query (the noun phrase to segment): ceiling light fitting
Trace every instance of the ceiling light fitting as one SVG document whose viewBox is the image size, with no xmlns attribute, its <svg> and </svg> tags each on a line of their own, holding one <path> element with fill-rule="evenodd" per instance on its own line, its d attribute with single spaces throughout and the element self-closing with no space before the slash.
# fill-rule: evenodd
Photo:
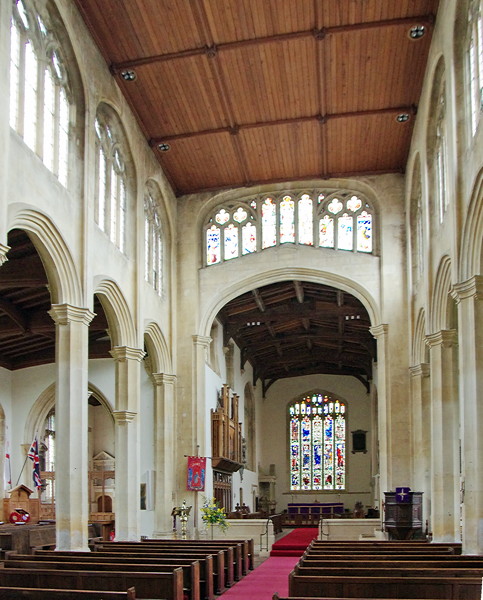
<svg viewBox="0 0 483 600">
<path fill-rule="evenodd" d="M 255 321 L 253 322 L 247 322 L 246 325 L 247 327 L 254 326 L 260 326 L 260 322 L 259 321 L 255 322 Z"/>
<path fill-rule="evenodd" d="M 170 145 L 166 143 L 162 143 L 158 144 L 158 149 L 162 152 L 168 152 L 170 149 Z"/>
<path fill-rule="evenodd" d="M 136 80 L 137 76 L 134 70 L 125 70 L 124 72 L 123 70 L 120 74 L 123 80 L 128 81 L 132 81 Z"/>
<path fill-rule="evenodd" d="M 409 31 L 409 37 L 414 40 L 419 39 L 425 35 L 426 31 L 426 29 L 424 25 L 417 25 L 412 27 Z"/>
<path fill-rule="evenodd" d="M 403 123 L 408 121 L 410 117 L 408 113 L 400 113 L 402 114 L 398 114 L 396 118 L 396 121 L 400 123 Z"/>
</svg>

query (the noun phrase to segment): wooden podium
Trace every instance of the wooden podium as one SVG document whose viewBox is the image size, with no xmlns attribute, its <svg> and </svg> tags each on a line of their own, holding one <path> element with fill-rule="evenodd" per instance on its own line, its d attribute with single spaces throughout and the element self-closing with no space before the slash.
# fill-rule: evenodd
<svg viewBox="0 0 483 600">
<path fill-rule="evenodd" d="M 39 499 L 29 497 L 34 492 L 26 486 L 22 484 L 9 491 L 10 497 L 8 498 L 4 498 L 3 505 L 3 521 L 8 523 L 11 513 L 20 508 L 29 513 L 30 517 L 30 523 L 34 524 L 39 522 Z"/>
<path fill-rule="evenodd" d="M 419 537 L 422 532 L 422 492 L 413 492 L 408 488 L 396 488 L 396 492 L 385 492 L 384 521 L 384 528 L 389 533 L 390 539 L 407 540 L 415 537 Z"/>
</svg>

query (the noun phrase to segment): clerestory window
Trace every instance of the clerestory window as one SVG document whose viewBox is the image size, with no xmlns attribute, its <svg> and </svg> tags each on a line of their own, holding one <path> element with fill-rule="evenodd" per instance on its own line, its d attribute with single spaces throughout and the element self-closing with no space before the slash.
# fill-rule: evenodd
<svg viewBox="0 0 483 600">
<path fill-rule="evenodd" d="M 469 104 L 471 131 L 471 136 L 475 135 L 483 108 L 483 31 L 482 0 L 471 0 L 469 7 L 467 37 L 467 75 L 469 86 Z"/>
<path fill-rule="evenodd" d="M 161 296 L 163 287 L 163 245 L 162 224 L 158 201 L 159 194 L 153 185 L 148 184 L 144 199 L 145 248 L 145 279 L 154 289 Z"/>
<path fill-rule="evenodd" d="M 204 227 L 205 241 L 205 263 L 209 266 L 274 247 L 290 244 L 349 251 L 369 254 L 374 252 L 374 211 L 368 202 L 361 196 L 349 191 L 325 190 L 321 191 L 297 193 L 287 192 L 277 195 L 266 195 L 231 201 L 219 206 L 209 217 Z"/>
<path fill-rule="evenodd" d="M 68 184 L 69 146 L 69 128 L 72 109 L 72 103 L 68 77 L 63 58 L 62 48 L 49 24 L 49 14 L 45 9 L 42 15 L 33 9 L 26 0 L 14 0 L 10 33 L 10 125 L 23 139 L 27 146 L 39 156 L 45 165 L 58 179 L 65 188 Z M 41 1 L 38 6 L 44 6 Z"/>
<path fill-rule="evenodd" d="M 125 252 L 125 241 L 127 198 L 127 179 L 123 148 L 118 138 L 115 125 L 108 114 L 98 112 L 95 122 L 97 166 L 97 182 L 95 213 L 95 219 L 100 229 L 107 234 L 112 243 L 116 245 L 121 252 Z"/>
<path fill-rule="evenodd" d="M 344 490 L 346 479 L 346 407 L 344 403 L 329 396 L 318 393 L 306 395 L 290 404 L 288 408 L 289 418 L 289 449 L 290 471 L 290 491 L 323 491 Z"/>
</svg>

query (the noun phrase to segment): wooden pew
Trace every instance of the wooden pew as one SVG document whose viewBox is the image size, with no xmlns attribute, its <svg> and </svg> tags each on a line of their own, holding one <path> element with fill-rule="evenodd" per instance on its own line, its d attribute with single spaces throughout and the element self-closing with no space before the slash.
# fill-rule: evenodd
<svg viewBox="0 0 483 600">
<path fill-rule="evenodd" d="M 137 598 L 147 598 L 151 599 L 160 598 L 168 600 L 183 600 L 183 573 L 181 567 L 170 572 L 134 572 L 79 570 L 37 569 L 31 570 L 24 568 L 0 568 L 0 587 L 21 587 L 90 590 L 125 591 L 134 586 Z"/>
<path fill-rule="evenodd" d="M 143 550 L 159 551 L 168 550 L 185 551 L 190 552 L 193 550 L 223 551 L 225 554 L 225 583 L 226 587 L 230 587 L 243 576 L 243 551 L 240 541 L 233 543 L 226 543 L 223 541 L 211 541 L 207 544 L 194 540 L 155 540 L 152 542 L 103 542 L 94 544 L 94 551 L 100 549 L 107 550 L 111 550 L 128 547 L 134 551 Z"/>
<path fill-rule="evenodd" d="M 201 551 L 181 552 L 157 552 L 153 550 L 151 553 L 144 552 L 135 554 L 130 550 L 119 550 L 113 552 L 100 550 L 95 552 L 69 551 L 49 551 L 39 550 L 31 557 L 46 557 L 48 561 L 52 555 L 56 561 L 64 558 L 70 560 L 79 558 L 81 560 L 90 560 L 90 557 L 97 557 L 93 560 L 113 561 L 140 562 L 144 564 L 156 564 L 162 561 L 168 561 L 168 564 L 178 565 L 195 560 L 200 562 L 200 581 L 205 581 L 204 597 L 209 600 L 213 600 L 214 594 L 220 594 L 226 589 L 225 582 L 225 570 L 224 566 L 225 556 L 223 552 L 209 553 Z M 13 555 L 7 554 L 7 557 L 13 558 Z"/>
<path fill-rule="evenodd" d="M 205 556 L 209 554 L 213 555 L 214 559 L 214 571 L 216 586 L 216 593 L 221 594 L 227 587 L 231 587 L 234 583 L 234 558 L 233 547 L 229 547 L 222 549 L 209 547 L 201 548 L 199 547 L 182 549 L 178 548 L 158 548 L 134 542 L 130 543 L 119 542 L 115 545 L 106 546 L 100 545 L 95 545 L 94 552 L 102 552 L 117 553 L 142 557 L 150 555 L 156 558 L 165 555 L 182 558 L 195 558 L 199 555 Z"/>
<path fill-rule="evenodd" d="M 152 572 L 152 573 L 173 571 L 178 568 L 182 568 L 183 572 L 183 589 L 188 595 L 190 600 L 201 600 L 200 587 L 200 566 L 198 561 L 194 561 L 185 566 L 179 565 L 169 565 L 163 564 L 149 565 L 140 563 L 96 562 L 77 561 L 71 560 L 66 561 L 61 560 L 59 561 L 53 556 L 51 561 L 39 560 L 27 560 L 28 555 L 19 555 L 25 558 L 12 558 L 4 560 L 4 567 L 9 568 L 42 569 L 79 570 L 84 570 L 88 569 L 94 571 Z"/>
<path fill-rule="evenodd" d="M 243 572 L 246 576 L 249 570 L 253 570 L 254 566 L 254 540 L 252 539 L 239 540 L 228 538 L 221 540 L 176 540 L 188 545 L 192 543 L 207 545 L 215 543 L 230 544 L 242 544 L 243 550 Z M 164 540 L 158 539 L 147 538 L 142 540 L 142 543 L 157 543 Z"/>
<path fill-rule="evenodd" d="M 120 591 L 74 590 L 64 589 L 42 588 L 9 587 L 0 587 L 0 599 L 3 600 L 136 600 L 135 592 L 135 588 L 130 588 L 124 592 Z"/>
<path fill-rule="evenodd" d="M 7 552 L 5 558 L 5 566 L 17 567 L 13 562 L 24 561 L 35 561 L 41 564 L 50 561 L 69 563 L 73 561 L 77 563 L 92 564 L 115 563 L 119 565 L 140 565 L 148 567 L 153 571 L 163 571 L 177 567 L 182 567 L 184 571 L 184 584 L 188 589 L 199 588 L 199 592 L 191 594 L 192 599 L 198 597 L 204 600 L 214 600 L 213 557 L 209 555 L 198 559 L 162 557 L 158 558 L 141 558 L 121 555 L 114 553 L 106 556 L 100 553 L 84 552 L 73 552 L 67 551 L 63 553 L 52 551 L 39 553 L 32 555 L 21 555 L 11 552 Z"/>
<path fill-rule="evenodd" d="M 379 556 L 377 560 L 370 560 L 369 566 L 372 568 L 405 568 L 409 569 L 414 568 L 483 568 L 483 557 L 473 556 L 468 556 L 467 561 L 465 556 L 455 556 L 449 557 L 444 560 L 398 560 L 398 556 L 390 556 L 391 560 L 380 560 Z M 333 568 L 356 567 L 365 568 L 368 564 L 367 558 L 359 558 L 353 559 L 349 558 L 345 560 L 318 559 L 310 555 L 304 555 L 300 559 L 298 564 L 315 568 Z"/>
<path fill-rule="evenodd" d="M 392 541 L 382 540 L 360 541 L 334 541 L 312 540 L 310 544 L 310 548 L 319 548 L 328 549 L 336 551 L 341 550 L 351 549 L 390 550 L 415 550 L 419 552 L 423 548 L 429 553 L 434 551 L 443 549 L 455 554 L 461 554 L 462 548 L 461 543 L 430 543 L 426 541 Z"/>
<path fill-rule="evenodd" d="M 313 548 L 308 546 L 307 551 L 314 555 L 329 556 L 335 555 L 340 556 L 359 556 L 363 555 L 372 556 L 384 556 L 397 555 L 402 556 L 406 555 L 415 556 L 423 555 L 446 556 L 454 555 L 452 549 L 438 549 L 428 552 L 426 547 L 410 549 L 366 549 L 354 547 L 353 549 L 334 549 L 317 547 Z"/>
<path fill-rule="evenodd" d="M 480 600 L 481 594 L 481 577 L 462 578 L 456 577 L 365 577 L 311 576 L 297 575 L 293 570 L 289 576 L 289 596 L 294 596 L 346 598 L 388 598 L 395 599 L 430 598 L 434 599 L 445 598 L 458 598 L 458 600 Z"/>
<path fill-rule="evenodd" d="M 390 567 L 374 567 L 371 561 L 364 567 L 355 567 L 349 564 L 344 567 L 333 568 L 329 567 L 314 566 L 305 564 L 298 564 L 294 567 L 294 571 L 297 575 L 308 576 L 316 575 L 314 576 L 361 577 L 426 577 L 434 578 L 443 577 L 464 577 L 468 578 L 477 577 L 482 578 L 483 574 L 483 569 L 478 567 L 455 568 L 448 565 L 438 568 L 430 568 L 422 566 L 409 568 L 407 567 L 398 568 Z"/>
</svg>

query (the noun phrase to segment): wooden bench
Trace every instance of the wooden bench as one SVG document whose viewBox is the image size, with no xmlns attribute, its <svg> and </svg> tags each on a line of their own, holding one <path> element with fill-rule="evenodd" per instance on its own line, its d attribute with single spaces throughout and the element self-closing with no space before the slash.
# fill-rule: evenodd
<svg viewBox="0 0 483 600">
<path fill-rule="evenodd" d="M 244 539 L 246 540 L 228 538 L 221 541 L 217 540 L 177 540 L 187 545 L 195 543 L 198 544 L 207 545 L 220 543 L 221 544 L 241 544 L 243 549 L 243 571 L 245 575 L 249 570 L 253 570 L 254 566 L 254 539 Z M 157 543 L 164 540 L 147 538 L 142 540 L 143 543 Z"/>
<path fill-rule="evenodd" d="M 177 566 L 197 560 L 200 564 L 200 582 L 202 596 L 208 600 L 213 600 L 215 593 L 220 594 L 226 589 L 225 584 L 224 554 L 220 551 L 214 554 L 209 554 L 205 552 L 184 552 L 180 553 L 166 552 L 139 553 L 134 555 L 131 550 L 119 550 L 111 552 L 99 550 L 95 552 L 69 551 L 38 551 L 29 558 L 38 557 L 42 560 L 59 560 L 71 560 L 90 561 L 92 556 L 94 560 L 109 562 L 114 561 L 148 564 L 158 564 L 162 561 Z M 7 554 L 7 558 L 15 558 L 13 554 Z"/>
<path fill-rule="evenodd" d="M 170 572 L 135 572 L 76 570 L 40 569 L 30 570 L 26 568 L 2 568 L 0 572 L 0 586 L 7 587 L 21 587 L 89 590 L 125 591 L 134 586 L 137 598 L 176 600 L 183 600 L 183 573 L 181 567 Z"/>
<path fill-rule="evenodd" d="M 65 560 L 58 560 L 53 556 L 51 561 L 41 560 L 29 560 L 25 558 L 7 559 L 4 562 L 4 567 L 11 568 L 42 569 L 77 570 L 107 571 L 144 572 L 169 572 L 180 567 L 183 571 L 183 590 L 188 596 L 190 600 L 201 600 L 200 587 L 200 566 L 198 561 L 194 561 L 186 565 L 146 564 L 141 562 L 135 563 L 127 563 L 109 562 L 100 562 Z"/>
<path fill-rule="evenodd" d="M 151 542 L 104 542 L 94 545 L 94 552 L 100 549 L 107 550 L 115 550 L 128 547 L 130 549 L 145 551 L 159 551 L 170 550 L 190 552 L 194 550 L 209 551 L 221 551 L 225 553 L 225 583 L 226 587 L 230 587 L 243 576 L 243 553 L 242 544 L 238 541 L 234 543 L 229 543 L 214 541 L 207 543 L 200 542 L 197 540 L 154 540 Z"/>
<path fill-rule="evenodd" d="M 0 587 L 0 599 L 3 600 L 136 600 L 135 592 L 135 588 L 130 588 L 124 592 L 120 591 L 74 590 L 66 589 L 42 588 L 9 587 Z"/>
<path fill-rule="evenodd" d="M 414 568 L 483 568 L 483 557 L 473 556 L 468 556 L 469 560 L 464 560 L 465 556 L 456 556 L 442 560 L 427 560 L 422 561 L 404 560 L 398 560 L 397 555 L 388 560 L 380 560 L 379 556 L 377 560 L 370 560 L 370 568 L 392 568 L 396 569 L 401 568 L 407 569 Z M 299 565 L 321 568 L 333 568 L 356 567 L 365 568 L 368 564 L 367 558 L 362 559 L 358 558 L 354 559 L 349 558 L 345 560 L 319 559 L 309 555 L 305 555 L 300 558 Z"/>
<path fill-rule="evenodd" d="M 406 567 L 374 567 L 371 562 L 364 567 L 355 567 L 350 565 L 335 568 L 316 566 L 304 564 L 295 566 L 294 571 L 297 575 L 321 576 L 325 577 L 329 576 L 348 577 L 384 577 L 388 578 L 393 577 L 428 577 L 432 578 L 445 577 L 464 577 L 468 578 L 475 577 L 483 577 L 483 569 L 478 567 L 454 568 L 448 565 L 444 567 L 434 568 L 428 568 L 423 566 L 410 568 Z"/>
<path fill-rule="evenodd" d="M 355 577 L 349 577 L 314 575 L 297 575 L 293 570 L 289 576 L 289 596 L 295 596 L 347 598 L 389 598 L 393 599 L 430 598 L 436 599 L 443 598 L 458 598 L 458 600 L 481 600 L 481 577 L 464 578 L 456 577 L 369 577 L 365 576 Z"/>
<path fill-rule="evenodd" d="M 229 547 L 224 549 L 208 547 L 204 548 L 189 548 L 184 549 L 176 548 L 158 548 L 139 543 L 120 543 L 115 546 L 96 546 L 94 552 L 120 553 L 120 554 L 143 557 L 146 556 L 151 556 L 155 558 L 165 555 L 171 556 L 177 558 L 196 558 L 199 556 L 206 556 L 210 554 L 214 557 L 214 572 L 216 589 L 216 593 L 220 594 L 234 584 L 233 547 Z"/>
</svg>

